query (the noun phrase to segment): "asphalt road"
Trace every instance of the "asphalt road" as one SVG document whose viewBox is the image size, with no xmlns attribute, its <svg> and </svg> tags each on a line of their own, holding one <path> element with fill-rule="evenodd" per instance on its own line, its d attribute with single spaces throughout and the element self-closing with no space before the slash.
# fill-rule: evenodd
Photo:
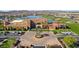
<svg viewBox="0 0 79 59">
<path fill-rule="evenodd" d="M 0 42 L 3 40 L 8 38 L 9 37 L 15 37 L 17 41 L 18 40 L 20 39 L 20 35 L 17 35 L 13 33 L 9 33 L 5 35 L 4 34 L 0 35 Z"/>
<path fill-rule="evenodd" d="M 77 39 L 78 42 L 79 40 L 79 36 L 77 35 L 73 35 L 75 34 L 71 35 L 73 37 Z M 60 37 L 64 38 L 65 36 L 69 36 L 67 35 L 58 35 L 55 37 Z"/>
</svg>

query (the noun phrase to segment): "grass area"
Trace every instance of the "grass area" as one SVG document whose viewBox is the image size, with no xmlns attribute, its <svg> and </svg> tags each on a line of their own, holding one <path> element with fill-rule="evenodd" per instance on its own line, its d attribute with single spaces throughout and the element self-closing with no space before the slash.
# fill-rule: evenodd
<svg viewBox="0 0 79 59">
<path fill-rule="evenodd" d="M 5 41 L 4 41 L 2 45 L 0 45 L 0 48 L 9 48 L 13 47 L 13 44 L 15 44 L 16 40 L 15 38 L 9 38 Z"/>
<path fill-rule="evenodd" d="M 66 36 L 65 38 L 64 36 L 64 41 L 68 46 L 68 47 L 72 48 L 76 48 L 77 47 L 73 44 L 77 42 L 77 39 L 73 38 L 75 37 L 70 36 Z"/>
<path fill-rule="evenodd" d="M 69 23 L 71 24 L 66 24 L 71 28 L 71 32 L 72 31 L 79 35 L 79 24 L 77 23 Z"/>
<path fill-rule="evenodd" d="M 2 20 L 0 20 L 0 29 L 3 29 L 4 26 L 3 25 Z"/>
<path fill-rule="evenodd" d="M 69 26 L 70 28 L 69 32 L 71 30 L 73 32 L 74 32 L 79 35 L 79 24 L 78 23 L 74 23 L 76 22 L 72 20 L 67 18 L 62 18 L 59 20 L 58 21 Z"/>
<path fill-rule="evenodd" d="M 55 16 L 43 15 L 42 17 L 49 19 L 55 19 Z"/>
<path fill-rule="evenodd" d="M 58 22 L 65 23 L 72 20 L 68 19 L 69 18 L 59 18 L 61 19 L 57 20 Z"/>
<path fill-rule="evenodd" d="M 3 28 L 5 26 L 1 25 L 0 24 L 0 28 Z"/>
<path fill-rule="evenodd" d="M 72 30 L 69 29 L 56 29 L 58 30 L 53 30 L 53 31 L 55 34 L 63 32 L 67 32 Z"/>
</svg>

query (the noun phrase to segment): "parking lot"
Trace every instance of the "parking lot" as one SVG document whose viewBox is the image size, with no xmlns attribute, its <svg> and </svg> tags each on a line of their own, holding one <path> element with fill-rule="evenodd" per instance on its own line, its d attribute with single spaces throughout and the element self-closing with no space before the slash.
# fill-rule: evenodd
<svg viewBox="0 0 79 59">
<path fill-rule="evenodd" d="M 17 41 L 18 40 L 19 40 L 21 35 L 23 34 L 20 32 L 11 31 L 7 32 L 3 31 L 2 33 L 1 31 L 0 38 L 0 42 L 8 38 L 9 37 L 15 37 Z"/>
</svg>

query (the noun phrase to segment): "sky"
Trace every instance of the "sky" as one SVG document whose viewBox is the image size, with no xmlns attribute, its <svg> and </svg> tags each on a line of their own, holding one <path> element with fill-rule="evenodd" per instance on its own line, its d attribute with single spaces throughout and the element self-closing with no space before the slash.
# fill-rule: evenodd
<svg viewBox="0 0 79 59">
<path fill-rule="evenodd" d="M 0 10 L 6 10 L 4 11 L 13 10 L 79 10 L 79 0 L 0 0 Z"/>
</svg>

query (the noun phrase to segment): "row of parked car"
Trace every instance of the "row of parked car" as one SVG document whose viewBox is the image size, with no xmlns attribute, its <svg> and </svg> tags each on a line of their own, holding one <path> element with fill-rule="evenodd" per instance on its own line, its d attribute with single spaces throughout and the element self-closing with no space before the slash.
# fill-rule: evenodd
<svg viewBox="0 0 79 59">
<path fill-rule="evenodd" d="M 0 35 L 6 35 L 4 36 L 9 35 L 14 35 L 15 36 L 22 35 L 26 32 L 20 31 L 4 31 L 2 32 L 1 30 Z"/>
</svg>

